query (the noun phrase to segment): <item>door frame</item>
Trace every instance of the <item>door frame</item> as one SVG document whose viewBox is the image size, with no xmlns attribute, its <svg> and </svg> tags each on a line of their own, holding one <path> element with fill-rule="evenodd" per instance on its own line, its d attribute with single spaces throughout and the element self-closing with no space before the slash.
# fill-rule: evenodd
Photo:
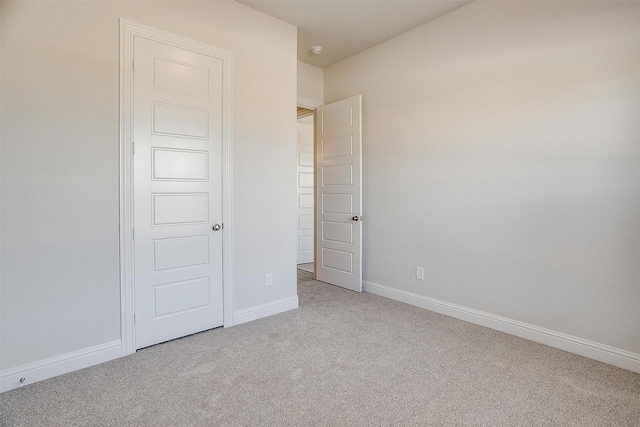
<svg viewBox="0 0 640 427">
<path fill-rule="evenodd" d="M 233 223 L 232 200 L 233 196 L 232 169 L 233 164 L 232 153 L 233 144 L 232 131 L 232 52 L 224 49 L 121 18 L 120 23 L 120 80 L 119 107 L 120 111 L 119 148 L 119 173 L 120 219 L 119 228 L 121 316 L 121 329 L 122 355 L 128 355 L 136 352 L 135 336 L 134 265 L 134 245 L 133 214 L 134 200 L 133 163 L 134 147 L 132 139 L 133 89 L 133 38 L 137 36 L 222 59 L 223 80 L 221 165 L 222 169 L 222 215 L 223 227 L 222 234 L 223 312 L 223 327 L 233 326 L 234 289 L 233 258 Z"/>
</svg>

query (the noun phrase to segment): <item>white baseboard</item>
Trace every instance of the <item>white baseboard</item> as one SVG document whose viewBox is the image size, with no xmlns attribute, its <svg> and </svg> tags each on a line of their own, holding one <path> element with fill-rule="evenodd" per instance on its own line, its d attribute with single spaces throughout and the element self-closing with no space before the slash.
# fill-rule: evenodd
<svg viewBox="0 0 640 427">
<path fill-rule="evenodd" d="M 43 380 L 105 362 L 123 356 L 121 340 L 117 340 L 47 359 L 38 362 L 22 365 L 11 369 L 5 370 L 0 373 L 0 393 Z M 24 378 L 23 382 L 19 381 Z"/>
<path fill-rule="evenodd" d="M 640 373 L 640 354 L 635 353 L 544 328 L 462 306 L 457 305 L 371 282 L 363 281 L 364 291 L 456 318 L 540 343 L 635 372 Z"/>
<path fill-rule="evenodd" d="M 297 294 L 296 296 L 282 299 L 252 307 L 245 309 L 235 311 L 234 314 L 233 324 L 237 325 L 262 318 L 298 308 L 299 304 Z"/>
</svg>

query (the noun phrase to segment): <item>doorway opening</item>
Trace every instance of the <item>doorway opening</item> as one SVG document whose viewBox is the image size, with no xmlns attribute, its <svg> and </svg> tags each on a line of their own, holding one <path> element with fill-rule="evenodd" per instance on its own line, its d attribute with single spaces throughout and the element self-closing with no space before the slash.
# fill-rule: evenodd
<svg viewBox="0 0 640 427">
<path fill-rule="evenodd" d="M 298 106 L 297 111 L 298 122 L 297 127 L 297 245 L 297 268 L 310 273 L 314 273 L 315 244 L 314 235 L 315 214 L 314 173 L 314 109 Z"/>
</svg>

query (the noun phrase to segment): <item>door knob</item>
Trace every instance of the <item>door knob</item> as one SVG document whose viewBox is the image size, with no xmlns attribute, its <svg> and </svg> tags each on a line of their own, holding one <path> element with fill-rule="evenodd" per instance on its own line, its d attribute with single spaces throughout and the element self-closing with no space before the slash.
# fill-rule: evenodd
<svg viewBox="0 0 640 427">
<path fill-rule="evenodd" d="M 350 219 L 352 219 L 352 221 L 359 222 L 357 221 L 362 221 L 362 217 L 360 216 L 354 216 Z"/>
<path fill-rule="evenodd" d="M 217 232 L 218 231 L 222 229 L 220 228 L 222 228 L 220 224 L 215 224 L 212 226 L 212 230 Z"/>
</svg>

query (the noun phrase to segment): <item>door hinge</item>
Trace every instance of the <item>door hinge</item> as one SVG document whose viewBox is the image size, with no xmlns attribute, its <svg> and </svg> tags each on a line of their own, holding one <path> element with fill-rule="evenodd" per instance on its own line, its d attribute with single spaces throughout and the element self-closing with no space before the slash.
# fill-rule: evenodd
<svg viewBox="0 0 640 427">
<path fill-rule="evenodd" d="M 135 142 L 132 142 L 132 155 L 135 155 Z"/>
<path fill-rule="evenodd" d="M 135 59 L 136 58 L 132 57 L 132 69 L 135 70 Z"/>
<path fill-rule="evenodd" d="M 135 327 L 136 324 L 136 313 L 133 313 L 133 323 Z"/>
<path fill-rule="evenodd" d="M 132 230 L 132 240 L 135 240 L 135 227 L 133 227 Z"/>
</svg>

